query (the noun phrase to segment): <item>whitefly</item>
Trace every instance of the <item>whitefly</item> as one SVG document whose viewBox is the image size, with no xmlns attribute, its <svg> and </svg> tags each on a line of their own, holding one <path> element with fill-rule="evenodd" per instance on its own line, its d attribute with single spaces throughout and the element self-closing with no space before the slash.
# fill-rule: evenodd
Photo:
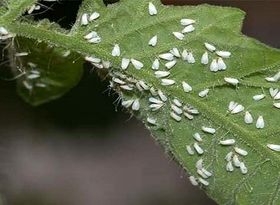
<svg viewBox="0 0 280 205">
<path fill-rule="evenodd" d="M 171 119 L 172 117 L 175 121 L 180 122 L 182 118 L 177 114 L 174 112 L 170 112 Z"/>
</svg>

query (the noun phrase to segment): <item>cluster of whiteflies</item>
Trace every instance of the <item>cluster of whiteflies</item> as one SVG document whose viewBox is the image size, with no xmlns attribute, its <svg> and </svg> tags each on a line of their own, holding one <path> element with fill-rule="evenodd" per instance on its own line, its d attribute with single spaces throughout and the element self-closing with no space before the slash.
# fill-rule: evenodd
<svg viewBox="0 0 280 205">
<path fill-rule="evenodd" d="M 122 105 L 136 112 L 140 110 L 143 102 L 148 104 L 149 113 L 146 120 L 149 125 L 158 127 L 163 123 L 158 121 L 153 113 L 163 111 L 165 106 L 168 110 L 171 118 L 176 122 L 182 121 L 183 117 L 189 120 L 193 120 L 195 116 L 199 114 L 198 110 L 189 105 L 185 105 L 182 101 L 174 97 L 170 99 L 168 95 L 161 90 L 149 85 L 144 79 L 138 80 L 123 74 L 123 72 L 111 72 L 112 79 L 111 86 L 118 90 L 122 97 Z M 162 86 L 173 86 L 178 83 L 172 78 L 172 71 L 176 66 L 180 60 L 191 65 L 197 63 L 196 57 L 191 49 L 181 49 L 174 47 L 167 51 L 156 55 L 149 67 L 154 71 L 154 77 L 159 80 Z M 205 66 L 212 72 L 226 71 L 229 67 L 226 62 L 232 57 L 232 52 L 221 49 L 217 49 L 218 46 L 208 42 L 204 42 L 205 51 L 200 58 L 200 64 Z M 232 146 L 232 150 L 226 156 L 226 171 L 233 172 L 235 168 L 239 168 L 242 174 L 247 174 L 248 170 L 244 161 L 239 160 L 248 154 L 247 151 L 236 146 L 236 140 L 231 138 L 218 141 L 221 146 Z M 120 44 L 115 43 L 110 54 L 114 57 L 120 57 L 120 65 L 121 71 L 126 71 L 130 66 L 137 70 L 143 69 L 146 65 L 139 59 L 124 56 Z M 195 185 L 201 184 L 205 186 L 209 185 L 208 179 L 214 174 L 208 170 L 209 166 L 203 166 L 203 158 L 196 163 L 197 171 L 197 176 L 190 176 L 191 183 Z M 174 36 L 176 40 L 183 41 L 189 35 L 196 30 L 196 21 L 190 18 L 185 18 L 180 20 L 180 25 L 184 27 L 179 31 L 172 31 L 170 34 Z M 202 134 L 197 132 L 193 135 L 194 139 L 193 143 L 186 146 L 186 149 L 189 155 L 203 155 L 205 151 Z M 231 100 L 228 107 L 228 112 L 231 114 L 245 113 L 243 121 L 247 124 L 251 124 L 255 121 L 252 112 L 246 110 L 244 106 Z M 93 56 L 89 56 L 85 59 L 90 62 L 97 68 L 109 68 L 112 63 Z M 91 31 L 83 37 L 90 43 L 101 43 L 101 38 L 96 31 Z M 100 17 L 99 13 L 95 12 L 90 16 L 84 13 L 81 18 L 81 24 L 84 26 Z M 148 46 L 155 48 L 161 43 L 161 37 L 157 34 L 153 34 L 147 41 Z M 178 84 L 185 93 L 189 93 L 193 92 L 193 87 L 186 79 Z M 236 78 L 227 76 L 223 79 L 226 84 L 236 87 L 240 84 L 240 80 Z M 160 13 L 154 4 L 150 2 L 148 6 L 148 15 L 155 16 Z M 264 116 L 258 115 L 255 125 L 257 129 L 263 129 L 265 126 Z M 216 135 L 216 129 L 208 126 L 201 126 L 202 133 Z M 270 88 L 270 94 L 274 100 L 278 100 L 280 95 L 277 89 Z M 199 97 L 204 98 L 209 95 L 210 89 L 206 88 L 198 92 Z M 135 96 L 135 91 L 142 93 L 145 92 L 149 93 L 148 99 L 143 99 Z M 265 94 L 261 93 L 253 96 L 253 100 L 257 102 L 265 98 Z M 273 82 L 277 82 L 280 77 L 279 73 L 274 76 L 266 78 L 267 81 Z M 267 147 L 275 151 L 280 151 L 280 145 L 272 144 L 268 144 Z M 129 97 L 133 90 L 133 97 L 126 99 L 127 95 L 122 93 L 127 92 Z M 275 102 L 273 107 L 280 108 L 279 102 Z"/>
<path fill-rule="evenodd" d="M 211 44 L 206 42 L 204 45 L 205 45 L 206 49 L 210 52 L 215 53 L 218 57 L 213 59 L 211 63 L 210 64 L 210 71 L 215 72 L 221 71 L 225 71 L 227 68 L 227 66 L 223 59 L 225 59 L 229 58 L 231 56 L 231 52 L 227 51 L 219 50 L 217 50 L 215 46 Z M 207 65 L 209 62 L 208 52 L 207 51 L 202 55 L 201 62 L 202 64 Z"/>
<path fill-rule="evenodd" d="M 226 162 L 225 169 L 229 172 L 233 172 L 235 167 L 240 169 L 240 170 L 242 174 L 246 174 L 248 173 L 248 169 L 245 164 L 245 162 L 240 161 L 239 157 L 243 157 L 248 155 L 247 151 L 236 146 L 234 146 L 231 151 L 227 154 L 225 158 Z M 212 172 L 207 170 L 211 167 L 211 165 L 206 166 L 209 167 L 206 169 L 204 165 L 203 164 L 203 160 L 201 157 L 196 163 L 197 172 L 197 176 L 193 175 L 189 177 L 191 183 L 196 186 L 200 184 L 199 183 L 205 186 L 209 185 L 208 177 L 209 179 L 213 174 Z M 203 139 L 202 134 L 201 134 L 197 132 L 193 135 L 194 140 L 194 144 L 186 145 L 186 150 L 189 155 L 192 156 L 196 154 L 199 155 L 203 155 L 205 152 L 203 148 Z M 235 139 L 229 138 L 231 139 L 224 139 L 219 141 L 220 146 L 232 146 L 236 143 Z M 213 127 L 202 126 L 202 128 L 201 128 L 204 133 L 213 135 L 216 133 L 216 129 L 212 128 Z"/>
<path fill-rule="evenodd" d="M 182 120 L 182 114 L 189 120 L 194 119 L 194 116 L 199 114 L 199 111 L 191 105 L 184 105 L 179 99 L 175 98 L 170 102 L 168 101 L 169 99 L 167 95 L 163 93 L 160 89 L 156 89 L 152 86 L 151 86 L 143 80 L 138 80 L 116 71 L 112 71 L 110 74 L 112 78 L 110 85 L 110 87 L 115 87 L 113 88 L 118 89 L 120 93 L 127 92 L 128 95 L 130 91 L 139 92 L 141 93 L 145 92 L 149 93 L 150 97 L 148 97 L 148 102 L 150 111 L 153 112 L 159 111 L 164 106 L 168 106 L 170 109 L 170 117 L 178 122 Z M 140 98 L 131 98 L 133 99 L 124 100 L 122 103 L 123 106 L 127 108 L 132 108 L 133 111 L 137 111 L 141 108 Z M 157 125 L 155 118 L 150 116 L 147 119 L 148 124 Z"/>
<path fill-rule="evenodd" d="M 232 114 L 236 114 L 241 113 L 245 110 L 245 107 L 237 102 L 231 101 L 229 104 L 228 108 L 228 112 Z M 279 89 L 275 88 L 270 88 L 269 91 L 271 98 L 274 100 L 273 105 L 275 108 L 280 109 L 280 104 L 278 100 L 280 100 L 280 93 Z M 250 111 L 246 111 L 244 117 L 244 122 L 247 124 L 251 124 L 255 121 L 254 120 L 252 113 Z M 258 129 L 262 129 L 265 127 L 265 123 L 264 119 L 262 115 L 260 115 L 257 117 L 256 124 L 256 128 Z M 263 100 L 266 96 L 263 92 L 262 94 L 259 94 L 255 95 L 252 97 L 254 101 L 259 101 Z"/>
<path fill-rule="evenodd" d="M 199 159 L 196 163 L 196 166 L 195 164 L 197 171 L 198 177 L 192 176 L 189 177 L 191 183 L 195 186 L 199 185 L 199 183 L 200 183 L 205 186 L 208 186 L 209 184 L 210 183 L 206 180 L 209 178 L 213 175 L 210 171 L 208 171 L 204 164 L 203 159 Z"/>
<path fill-rule="evenodd" d="M 22 77 L 20 78 L 24 79 L 21 81 L 23 86 L 27 89 L 27 90 L 32 91 L 34 87 L 36 87 L 45 88 L 47 85 L 39 80 L 41 73 L 36 69 L 37 67 L 37 65 L 31 62 L 28 62 L 27 64 L 27 68 L 29 69 L 19 69 L 20 74 L 15 77 L 16 78 Z M 0 27 L 0 40 L 6 40 L 14 37 L 16 35 L 11 34 L 6 28 L 2 27 Z M 20 52 L 14 53 L 14 58 L 21 58 L 25 57 L 29 55 L 29 53 L 25 51 Z"/>
<path fill-rule="evenodd" d="M 229 104 L 228 108 L 228 112 L 232 114 L 237 114 L 243 112 L 245 110 L 244 106 L 236 102 L 232 101 Z M 263 116 L 259 116 L 257 119 L 256 124 L 256 128 L 259 129 L 263 129 L 265 126 L 265 124 Z M 253 118 L 252 114 L 248 111 L 246 111 L 245 114 L 244 118 L 244 122 L 247 124 L 252 124 L 253 122 Z"/>
<path fill-rule="evenodd" d="M 42 81 L 41 76 L 42 75 L 40 71 L 39 70 L 37 65 L 31 62 L 28 62 L 27 65 L 27 69 L 20 74 L 22 79 L 22 81 L 21 81 L 24 87 L 30 92 L 32 92 L 35 87 L 38 88 L 43 88 L 43 89 L 47 87 L 47 84 L 44 83 L 44 81 Z M 28 54 L 27 52 L 23 52 L 21 53 L 17 53 L 21 55 L 19 56 L 22 57 L 27 56 Z"/>
<path fill-rule="evenodd" d="M 248 173 L 248 169 L 246 166 L 245 162 L 243 162 L 239 159 L 242 157 L 244 157 L 248 155 L 248 152 L 245 150 L 238 147 L 234 147 L 233 150 L 233 151 L 228 152 L 225 157 L 226 162 L 227 162 L 225 167 L 227 172 L 233 172 L 234 170 L 234 168 L 239 168 L 242 174 L 246 174 Z M 233 139 L 230 139 L 219 142 L 223 145 L 232 145 L 234 144 L 234 140 Z"/>
<path fill-rule="evenodd" d="M 197 172 L 197 176 L 192 175 L 192 176 L 189 177 L 191 183 L 195 186 L 199 185 L 199 183 L 205 186 L 208 186 L 209 184 L 208 178 L 209 178 L 214 174 L 207 169 L 205 167 L 203 164 L 203 159 L 199 159 L 196 163 Z M 201 134 L 197 132 L 193 135 L 194 141 L 194 143 L 187 145 L 186 146 L 186 150 L 189 155 L 192 156 L 196 153 L 199 155 L 203 155 L 205 153 L 202 143 L 203 145 L 203 139 L 202 134 Z M 204 133 L 213 135 L 216 133 L 216 129 L 211 127 L 204 126 L 203 125 L 201 129 Z"/>
<path fill-rule="evenodd" d="M 178 123 L 185 119 L 190 121 L 200 114 L 198 110 L 191 105 L 184 103 L 181 99 L 171 96 L 142 79 L 136 79 L 123 73 L 130 67 L 140 70 L 146 66 L 141 59 L 123 56 L 122 48 L 120 44 L 114 42 L 110 55 L 120 60 L 120 72 L 111 70 L 109 73 L 111 77 L 110 86 L 117 90 L 120 94 L 122 100 L 121 105 L 137 113 L 144 106 L 147 113 L 146 123 L 151 127 L 160 127 L 163 123 L 156 117 L 158 112 L 168 112 L 173 123 Z M 213 43 L 205 42 L 201 45 L 204 48 L 202 56 L 197 57 L 191 49 L 173 47 L 162 53 L 156 55 L 149 66 L 152 71 L 155 78 L 159 81 L 162 86 L 173 86 L 177 84 L 182 90 L 186 94 L 194 92 L 192 85 L 188 80 L 184 80 L 178 83 L 172 77 L 172 70 L 181 60 L 191 66 L 198 62 L 212 72 L 226 71 L 228 68 L 227 61 L 232 57 L 232 52 L 217 48 L 220 47 Z M 233 172 L 235 168 L 239 168 L 242 174 L 247 174 L 248 170 L 244 161 L 239 160 L 243 157 L 247 156 L 248 152 L 236 146 L 236 140 L 232 138 L 219 140 L 219 145 L 228 147 L 233 149 L 225 157 L 226 163 L 225 167 L 227 172 Z M 203 134 L 208 135 L 216 135 L 217 130 L 210 126 L 203 125 L 201 128 L 201 133 L 197 132 L 193 135 L 193 143 L 186 145 L 186 151 L 191 156 L 195 155 L 202 156 L 208 151 L 205 148 Z M 201 157 L 196 163 L 197 170 L 196 175 L 190 176 L 190 180 L 193 185 L 199 185 L 208 186 L 210 177 L 215 174 L 211 170 L 211 166 L 206 164 Z M 196 30 L 196 20 L 189 18 L 184 18 L 180 20 L 180 29 L 170 32 L 171 37 L 177 41 L 183 41 Z M 28 63 L 32 71 L 23 73 L 26 77 L 22 84 L 29 90 L 32 90 L 34 86 L 41 87 L 46 87 L 45 84 L 39 81 L 41 74 L 36 68 L 36 64 Z M 244 106 L 231 100 L 227 109 L 229 114 L 237 114 L 245 112 L 244 121 L 247 124 L 251 124 L 255 121 L 252 112 L 246 110 Z M 86 56 L 85 60 L 89 62 L 95 67 L 101 69 L 109 69 L 112 65 L 110 61 L 94 56 Z M 80 20 L 81 26 L 86 26 L 98 21 L 101 14 L 95 11 L 90 13 L 82 13 Z M 83 37 L 87 43 L 98 44 L 102 42 L 102 38 L 97 31 L 91 31 L 86 33 Z M 280 91 L 270 87 L 269 92 L 274 101 L 273 107 L 280 109 Z M 161 40 L 161 37 L 155 33 L 147 40 L 147 46 L 152 48 L 157 47 Z M 237 87 L 240 83 L 239 79 L 232 77 L 223 77 L 224 84 L 231 86 Z M 155 16 L 159 14 L 158 8 L 151 2 L 148 5 L 148 15 Z M 0 40 L 4 40 L 13 37 L 4 27 L 0 27 Z M 265 122 L 263 116 L 259 115 L 256 121 L 256 128 L 261 129 L 265 128 Z M 198 92 L 199 98 L 204 98 L 209 95 L 210 89 L 206 88 Z M 265 79 L 270 82 L 278 82 L 280 79 L 280 72 L 273 76 Z M 252 96 L 254 101 L 261 101 L 267 96 L 263 93 Z M 280 151 L 280 145 L 274 144 L 267 144 L 268 148 L 274 151 Z M 30 15 L 33 11 L 41 9 L 39 5 L 34 4 L 27 10 Z M 29 54 L 27 52 L 15 53 L 15 57 L 23 57 Z M 64 58 L 70 55 L 70 51 L 66 51 L 63 55 Z"/>
</svg>

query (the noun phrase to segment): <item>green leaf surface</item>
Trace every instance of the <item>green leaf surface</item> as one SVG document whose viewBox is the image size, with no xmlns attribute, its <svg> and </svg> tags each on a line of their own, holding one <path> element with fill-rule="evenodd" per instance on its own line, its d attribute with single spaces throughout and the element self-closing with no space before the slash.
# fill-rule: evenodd
<svg viewBox="0 0 280 205">
<path fill-rule="evenodd" d="M 85 56 L 96 56 L 112 63 L 112 68 L 108 70 L 111 77 L 120 79 L 132 87 L 133 91 L 126 91 L 117 83 L 112 82 L 112 86 L 120 95 L 124 101 L 132 99 L 140 99 L 140 111 L 131 111 L 144 122 L 153 135 L 161 144 L 188 173 L 198 179 L 199 175 L 196 166 L 198 160 L 203 159 L 203 167 L 214 174 L 207 179 L 208 187 L 199 182 L 200 187 L 205 190 L 208 195 L 220 204 L 228 205 L 235 204 L 268 204 L 275 205 L 280 204 L 280 194 L 279 190 L 280 180 L 280 154 L 267 148 L 267 144 L 280 144 L 279 135 L 280 110 L 273 107 L 273 103 L 280 102 L 270 97 L 269 88 L 280 88 L 280 82 L 269 82 L 264 79 L 279 72 L 280 52 L 240 33 L 244 12 L 234 8 L 229 8 L 206 5 L 194 6 L 163 6 L 159 0 L 146 1 L 130 0 L 123 0 L 106 8 L 101 1 L 85 0 L 78 15 L 76 23 L 68 34 L 46 29 L 45 26 L 23 22 L 5 23 L 0 17 L 0 22 L 12 32 L 22 36 L 48 42 L 53 45 L 78 52 Z M 196 63 L 190 64 L 178 57 L 175 66 L 169 70 L 171 74 L 168 78 L 174 80 L 176 84 L 169 86 L 163 86 L 160 79 L 156 78 L 151 64 L 160 54 L 168 52 L 174 47 L 178 48 L 181 52 L 185 49 L 193 53 Z M 212 60 L 218 58 L 215 53 L 209 52 L 209 65 L 202 65 L 200 61 L 201 57 L 206 50 L 204 42 L 214 44 L 218 50 L 230 51 L 233 55 L 224 60 L 227 66 L 226 71 L 211 72 L 209 68 Z M 162 91 L 169 98 L 158 111 L 153 111 L 149 108 L 150 104 L 148 100 L 153 94 L 150 89 L 141 91 L 135 86 L 138 81 L 143 81 L 151 88 Z M 170 116 L 173 99 L 178 99 L 185 106 L 194 107 L 200 112 L 191 120 L 184 117 L 178 122 Z M 226 171 L 226 162 L 225 157 L 229 152 L 233 152 L 247 167 L 248 172 L 242 174 L 240 168 L 235 167 L 232 172 Z M 181 18 L 195 19 L 195 31 L 185 35 L 183 40 L 176 39 L 172 33 L 180 31 L 184 28 L 180 23 Z M 202 142 L 197 142 L 204 150 L 203 154 L 189 155 L 186 150 L 187 145 L 193 146 L 195 142 L 193 136 L 196 132 L 202 136 Z M 126 71 L 120 68 L 122 58 L 133 58 L 142 62 L 144 67 L 138 71 L 131 63 Z M 83 13 L 90 13 L 96 11 L 102 16 L 87 26 L 81 26 L 80 20 Z M 98 44 L 91 44 L 84 39 L 85 35 L 92 31 L 96 31 L 103 40 Z M 234 101 L 244 106 L 244 111 L 237 114 L 231 114 L 228 110 L 229 101 Z M 159 12 L 154 16 L 148 15 L 148 2 L 153 2 Z M 119 44 L 121 49 L 121 57 L 112 57 L 111 52 L 115 44 Z M 262 129 L 256 129 L 256 121 L 259 116 L 263 116 L 266 126 Z M 239 84 L 235 86 L 229 84 L 224 81 L 225 76 L 239 79 Z M 252 124 L 245 124 L 244 119 L 245 111 L 249 111 L 254 119 Z M 224 146 L 220 144 L 220 140 L 235 139 L 235 144 L 231 146 Z M 148 42 L 154 35 L 158 35 L 158 44 L 154 47 L 149 46 Z M 183 80 L 192 86 L 192 91 L 188 93 L 184 92 L 182 85 Z M 215 128 L 215 134 L 208 134 L 202 131 L 202 126 Z M 209 89 L 208 97 L 200 98 L 197 93 L 205 89 Z M 243 156 L 235 151 L 235 146 L 248 152 L 248 156 Z M 265 94 L 265 98 L 259 101 L 253 100 L 253 95 Z M 168 61 L 160 60 L 160 66 L 159 70 L 166 71 L 165 65 Z M 146 121 L 147 117 L 154 118 L 157 125 L 152 125 Z"/>
</svg>

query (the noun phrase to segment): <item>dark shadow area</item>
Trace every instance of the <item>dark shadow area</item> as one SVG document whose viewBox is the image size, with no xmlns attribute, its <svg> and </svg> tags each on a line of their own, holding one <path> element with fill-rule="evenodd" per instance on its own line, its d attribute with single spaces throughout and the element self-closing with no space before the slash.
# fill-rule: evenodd
<svg viewBox="0 0 280 205">
<path fill-rule="evenodd" d="M 121 108 L 118 103 L 118 95 L 113 91 L 108 88 L 109 86 L 108 81 L 102 81 L 95 72 L 90 72 L 90 68 L 84 68 L 85 72 L 83 77 L 78 86 L 75 87 L 62 98 L 58 100 L 54 101 L 35 108 L 29 108 L 37 112 L 43 114 L 45 118 L 57 125 L 63 127 L 67 129 L 90 128 L 95 127 L 106 128 L 108 124 L 113 123 L 121 112 L 117 113 L 116 111 Z"/>
<path fill-rule="evenodd" d="M 76 17 L 80 6 L 82 2 L 82 0 L 67 1 L 63 0 L 61 1 L 54 2 L 40 1 L 38 5 L 40 5 L 42 9 L 38 10 L 34 10 L 31 15 L 33 16 L 35 21 L 38 21 L 46 18 L 50 20 L 51 22 L 55 22 L 65 29 L 70 30 L 75 22 L 76 21 Z M 26 12 L 25 15 L 29 15 Z"/>
<path fill-rule="evenodd" d="M 6 44 L 2 43 L 2 45 L 0 42 L 0 80 L 7 80 L 13 77 L 12 71 L 11 71 L 10 67 L 10 63 L 8 59 L 8 50 L 3 48 L 5 48 Z"/>
<path fill-rule="evenodd" d="M 119 1 L 120 0 L 103 0 L 104 3 L 107 7 L 107 5 L 115 3 Z"/>
</svg>

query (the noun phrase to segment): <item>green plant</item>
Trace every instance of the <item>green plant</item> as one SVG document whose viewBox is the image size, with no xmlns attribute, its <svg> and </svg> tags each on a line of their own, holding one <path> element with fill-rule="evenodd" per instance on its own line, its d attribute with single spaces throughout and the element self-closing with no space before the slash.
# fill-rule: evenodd
<svg viewBox="0 0 280 205">
<path fill-rule="evenodd" d="M 10 37 L 8 48 L 13 71 L 18 74 L 20 68 L 20 76 L 17 80 L 19 93 L 28 103 L 39 105 L 62 95 L 77 84 L 82 74 L 80 55 L 93 63 L 98 72 L 107 73 L 113 89 L 120 94 L 123 105 L 138 118 L 144 122 L 155 138 L 193 178 L 192 182 L 199 185 L 211 197 L 220 204 L 280 204 L 279 189 L 279 131 L 279 102 L 280 94 L 277 89 L 279 85 L 279 74 L 280 54 L 278 50 L 269 47 L 240 33 L 244 13 L 238 9 L 217 7 L 208 5 L 176 7 L 162 5 L 159 0 L 124 0 L 106 7 L 102 0 L 84 0 L 79 12 L 76 22 L 70 31 L 63 30 L 57 25 L 46 20 L 37 22 L 21 15 L 34 4 L 37 0 L 5 0 L 0 9 L 0 27 L 6 28 L 2 31 L 2 38 Z M 89 23 L 81 21 L 83 14 L 98 11 L 101 16 Z M 185 27 L 180 24 L 180 19 L 194 19 L 196 22 L 181 22 L 192 26 L 187 28 L 186 34 L 176 33 Z M 205 42 L 214 45 L 217 50 L 231 51 L 220 54 L 223 58 L 219 58 L 210 45 L 205 46 Z M 157 15 L 149 15 L 148 8 L 151 1 L 157 9 Z M 84 37 L 93 31 L 97 32 L 94 44 Z M 156 64 L 152 70 L 152 65 L 155 59 L 160 59 L 159 70 L 166 72 L 155 73 Z M 112 50 L 116 43 L 120 46 L 120 57 L 115 51 L 116 56 L 112 56 Z M 158 41 L 155 46 L 148 45 L 149 40 L 157 34 Z M 207 50 L 209 62 L 204 57 L 203 64 L 199 61 Z M 45 62 L 46 56 L 52 56 L 52 63 Z M 123 58 L 132 59 L 127 67 Z M 28 56 L 17 57 L 26 51 L 30 52 Z M 5 34 L 5 29 L 10 33 Z"/>
</svg>

